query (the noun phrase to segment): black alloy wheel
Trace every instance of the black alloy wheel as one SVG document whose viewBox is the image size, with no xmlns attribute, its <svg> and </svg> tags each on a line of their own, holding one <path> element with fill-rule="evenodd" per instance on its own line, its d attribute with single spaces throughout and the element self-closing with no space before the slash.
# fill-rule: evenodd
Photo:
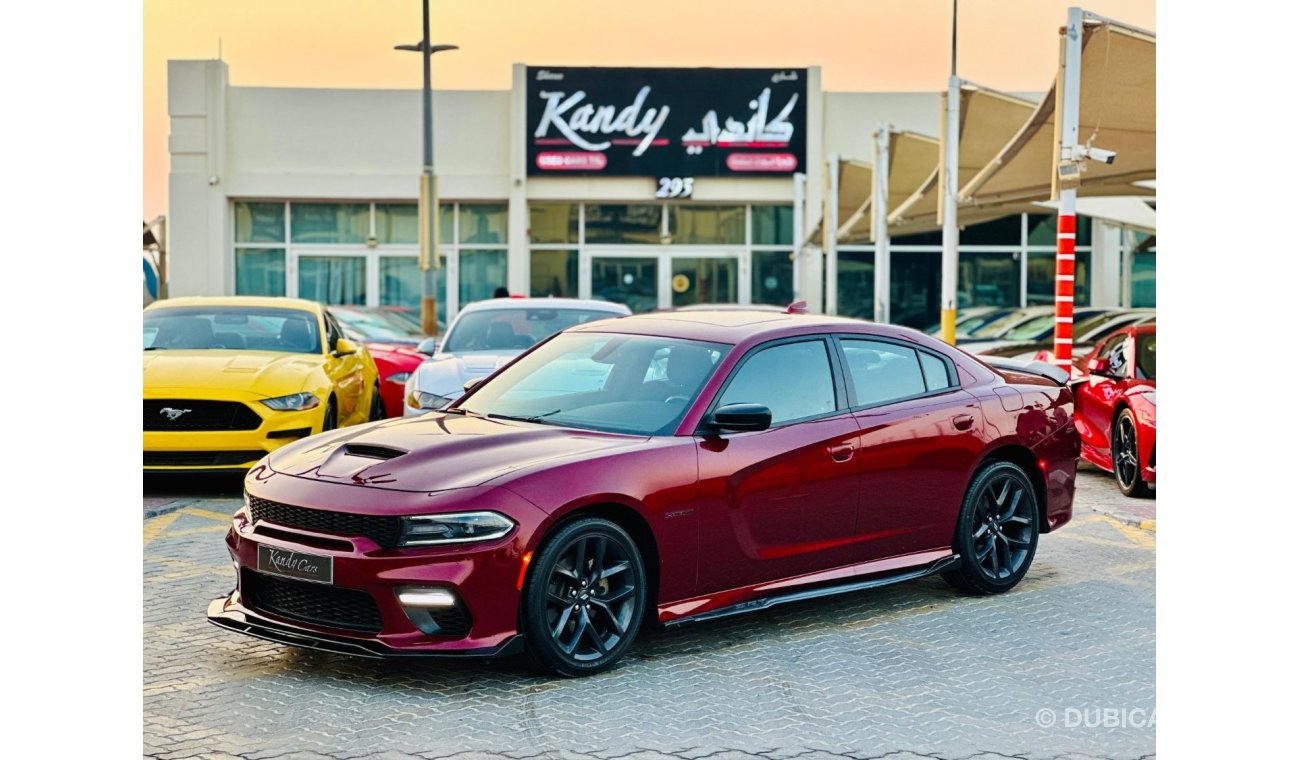
<svg viewBox="0 0 1300 760">
<path fill-rule="evenodd" d="M 611 668 L 627 651 L 640 628 L 646 607 L 646 583 L 643 563 L 634 541 L 620 526 L 600 518 L 582 518 L 564 526 L 545 544 L 531 570 L 524 592 L 524 628 L 527 647 L 540 666 L 553 673 L 569 677 L 593 674 Z"/>
<path fill-rule="evenodd" d="M 382 396 L 381 396 L 379 384 L 377 383 L 373 386 L 369 415 L 369 421 L 377 421 L 385 418 L 386 412 Z"/>
<path fill-rule="evenodd" d="M 1001 461 L 989 464 L 978 472 L 971 482 L 959 516 L 954 542 L 954 552 L 962 557 L 957 569 L 944 573 L 944 579 L 961 591 L 976 594 L 1000 593 L 1011 589 L 1025 576 L 1035 554 L 1039 529 L 1038 497 L 1025 471 L 1013 463 Z"/>
<path fill-rule="evenodd" d="M 337 408 L 335 400 L 332 396 L 327 403 L 322 422 L 321 432 L 333 430 L 337 427 Z"/>
<path fill-rule="evenodd" d="M 1148 485 L 1141 477 L 1142 468 L 1140 460 L 1137 439 L 1136 422 L 1132 411 L 1126 408 L 1121 411 L 1116 420 L 1112 433 L 1112 464 L 1117 483 L 1122 493 L 1130 497 L 1145 497 L 1149 491 Z"/>
</svg>

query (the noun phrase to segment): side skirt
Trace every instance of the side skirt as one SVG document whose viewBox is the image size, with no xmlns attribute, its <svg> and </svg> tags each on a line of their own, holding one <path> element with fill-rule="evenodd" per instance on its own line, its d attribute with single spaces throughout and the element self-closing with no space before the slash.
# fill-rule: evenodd
<svg viewBox="0 0 1300 760">
<path fill-rule="evenodd" d="M 678 618 L 664 623 L 664 628 L 672 628 L 683 624 L 709 621 L 766 609 L 783 604 L 854 592 L 918 579 L 942 572 L 956 565 L 960 560 L 960 555 L 953 554 L 921 567 L 871 578 L 794 591 L 752 600 L 694 615 Z"/>
</svg>

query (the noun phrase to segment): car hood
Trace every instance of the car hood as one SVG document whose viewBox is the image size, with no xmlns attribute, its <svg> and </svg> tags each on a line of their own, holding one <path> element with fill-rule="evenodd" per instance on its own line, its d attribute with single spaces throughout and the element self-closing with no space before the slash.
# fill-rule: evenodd
<svg viewBox="0 0 1300 760">
<path fill-rule="evenodd" d="M 416 371 L 414 385 L 415 390 L 455 399 L 462 394 L 465 382 L 472 378 L 482 378 L 489 375 L 518 356 L 523 350 L 504 351 L 479 351 L 460 354 L 439 353 L 425 360 Z"/>
<path fill-rule="evenodd" d="M 144 389 L 149 390 L 178 389 L 232 389 L 268 396 L 282 395 L 302 390 L 310 372 L 322 366 L 324 357 L 316 354 L 228 350 L 161 350 L 143 352 Z"/>
<path fill-rule="evenodd" d="M 342 429 L 296 442 L 271 453 L 267 464 L 276 472 L 308 479 L 405 491 L 428 492 L 479 486 L 511 474 L 549 464 L 590 459 L 618 450 L 645 444 L 650 438 L 436 412 L 413 418 L 400 418 Z"/>
</svg>

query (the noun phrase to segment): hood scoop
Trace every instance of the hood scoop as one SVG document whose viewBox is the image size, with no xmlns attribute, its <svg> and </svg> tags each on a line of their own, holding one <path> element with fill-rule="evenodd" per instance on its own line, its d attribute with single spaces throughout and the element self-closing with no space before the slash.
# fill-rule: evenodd
<svg viewBox="0 0 1300 760">
<path fill-rule="evenodd" d="M 379 460 L 392 460 L 409 452 L 399 449 L 371 444 L 349 443 L 342 447 L 343 452 L 350 456 Z"/>
</svg>

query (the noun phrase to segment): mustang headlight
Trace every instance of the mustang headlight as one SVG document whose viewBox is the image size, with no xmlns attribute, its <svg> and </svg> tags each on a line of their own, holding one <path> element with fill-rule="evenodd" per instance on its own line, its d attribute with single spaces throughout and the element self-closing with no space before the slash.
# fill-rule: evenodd
<svg viewBox="0 0 1300 760">
<path fill-rule="evenodd" d="M 406 400 L 408 405 L 415 409 L 436 410 L 442 409 L 453 401 L 454 399 L 447 397 L 439 396 L 435 394 L 413 390 L 407 396 Z"/>
<path fill-rule="evenodd" d="M 399 546 L 416 546 L 463 543 L 492 540 L 505 536 L 515 527 L 515 523 L 500 513 L 486 511 L 423 516 L 411 516 L 403 518 L 402 534 Z"/>
<path fill-rule="evenodd" d="M 312 409 L 320 405 L 320 398 L 309 392 L 302 392 L 284 396 L 261 400 L 263 404 L 274 410 L 281 411 L 299 411 Z"/>
<path fill-rule="evenodd" d="M 389 376 L 385 381 L 404 385 L 412 373 L 408 372 L 400 372 Z"/>
</svg>

